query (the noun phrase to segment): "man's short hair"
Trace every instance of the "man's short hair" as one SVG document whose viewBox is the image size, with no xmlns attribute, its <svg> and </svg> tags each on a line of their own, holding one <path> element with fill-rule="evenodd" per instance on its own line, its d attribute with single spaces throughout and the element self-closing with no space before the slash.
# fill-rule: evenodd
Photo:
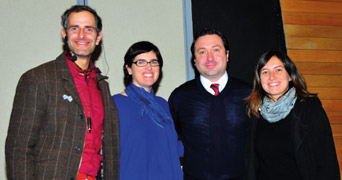
<svg viewBox="0 0 342 180">
<path fill-rule="evenodd" d="M 61 17 L 62 21 L 61 23 L 65 31 L 67 32 L 68 28 L 68 19 L 70 14 L 74 12 L 88 11 L 89 12 L 93 14 L 95 18 L 96 27 L 95 27 L 97 34 L 98 35 L 102 30 L 102 21 L 100 15 L 99 17 L 95 10 L 88 6 L 80 5 L 75 5 L 65 11 Z"/>
<path fill-rule="evenodd" d="M 214 29 L 211 29 L 205 28 L 203 29 L 194 36 L 194 38 L 193 42 L 191 46 L 191 51 L 193 58 L 191 59 L 194 59 L 195 53 L 195 49 L 194 49 L 195 44 L 198 39 L 199 38 L 206 35 L 215 35 L 215 34 L 219 36 L 221 39 L 223 43 L 225 50 L 226 51 L 230 50 L 229 49 L 229 46 L 228 41 L 224 35 L 220 32 Z"/>
<path fill-rule="evenodd" d="M 214 29 L 212 29 L 204 28 L 194 36 L 194 38 L 193 42 L 191 46 L 191 52 L 192 54 L 191 59 L 191 63 L 195 71 L 195 75 L 196 77 L 199 76 L 199 72 L 198 71 L 196 67 L 195 69 L 195 61 L 194 63 L 195 57 L 195 44 L 198 39 L 199 38 L 206 35 L 218 35 L 221 39 L 223 43 L 226 52 L 227 51 L 229 50 L 229 46 L 228 41 L 224 35 L 220 32 Z"/>
</svg>

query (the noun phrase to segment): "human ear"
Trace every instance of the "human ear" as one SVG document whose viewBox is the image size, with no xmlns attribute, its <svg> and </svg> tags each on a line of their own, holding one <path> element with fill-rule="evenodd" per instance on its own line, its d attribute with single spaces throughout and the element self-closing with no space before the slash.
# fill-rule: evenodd
<svg viewBox="0 0 342 180">
<path fill-rule="evenodd" d="M 96 41 L 96 45 L 99 45 L 100 42 L 103 36 L 103 35 L 102 31 L 100 31 L 97 36 Z"/>
<path fill-rule="evenodd" d="M 125 65 L 125 69 L 126 68 L 129 75 L 132 75 L 132 68 L 127 65 Z"/>
</svg>

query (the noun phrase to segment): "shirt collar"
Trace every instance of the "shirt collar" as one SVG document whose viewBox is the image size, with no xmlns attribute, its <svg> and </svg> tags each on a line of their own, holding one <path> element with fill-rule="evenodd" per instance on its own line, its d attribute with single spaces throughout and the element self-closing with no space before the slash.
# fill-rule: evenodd
<svg viewBox="0 0 342 180">
<path fill-rule="evenodd" d="M 219 92 L 221 92 L 225 87 L 228 81 L 228 75 L 226 71 L 225 74 L 216 82 L 212 82 L 208 79 L 201 75 L 200 74 L 200 79 L 202 86 L 206 89 L 207 93 L 208 91 L 209 93 L 214 95 L 215 93 L 213 89 L 209 86 L 213 83 L 218 83 L 219 85 Z"/>
<path fill-rule="evenodd" d="M 74 62 L 68 57 L 66 53 L 65 54 L 65 58 L 69 67 L 70 70 L 72 74 L 79 76 L 81 76 L 87 79 L 87 77 L 94 78 L 96 78 L 96 73 L 100 72 L 102 72 L 91 63 L 93 62 L 90 62 L 89 67 L 87 70 L 83 70 Z"/>
</svg>

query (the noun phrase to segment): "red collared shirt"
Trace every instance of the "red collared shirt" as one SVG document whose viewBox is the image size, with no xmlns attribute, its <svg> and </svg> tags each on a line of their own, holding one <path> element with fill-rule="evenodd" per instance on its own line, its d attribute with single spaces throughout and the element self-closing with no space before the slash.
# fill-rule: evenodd
<svg viewBox="0 0 342 180">
<path fill-rule="evenodd" d="M 102 158 L 100 151 L 102 143 L 102 139 L 101 137 L 103 128 L 104 110 L 103 102 L 101 92 L 98 88 L 97 84 L 96 73 L 95 71 L 92 71 L 89 76 L 85 77 L 84 75 L 80 74 L 77 68 L 73 63 L 73 62 L 66 57 L 68 65 L 74 81 L 83 106 L 84 112 L 86 116 L 86 121 L 83 123 L 87 123 L 88 117 L 92 118 L 91 119 L 91 133 L 88 132 L 88 125 L 87 125 L 85 142 L 81 165 L 79 171 L 80 172 L 90 176 L 96 177 L 99 169 Z M 92 64 L 89 66 L 93 66 Z"/>
</svg>

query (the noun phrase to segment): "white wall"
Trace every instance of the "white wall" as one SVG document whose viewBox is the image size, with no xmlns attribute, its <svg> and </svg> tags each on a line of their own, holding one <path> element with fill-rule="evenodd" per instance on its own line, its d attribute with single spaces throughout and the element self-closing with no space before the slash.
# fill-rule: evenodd
<svg viewBox="0 0 342 180">
<path fill-rule="evenodd" d="M 163 78 L 161 82 L 159 90 L 157 94 L 167 99 L 173 89 L 185 81 L 184 44 L 182 5 L 182 0 L 143 0 L 115 0 L 115 3 L 105 3 L 95 0 L 89 0 L 89 5 L 97 10 L 103 18 L 104 29 L 103 27 L 104 36 L 103 41 L 106 58 L 109 64 L 109 80 L 112 92 L 117 93 L 121 92 L 124 88 L 123 81 L 123 74 L 122 67 L 124 62 L 123 57 L 130 45 L 138 41 L 147 40 L 155 44 L 160 50 L 164 60 L 163 73 Z M 106 69 L 103 57 L 96 64 L 105 72 Z"/>
<path fill-rule="evenodd" d="M 182 4 L 181 0 L 105 0 L 88 0 L 90 6 L 97 10 L 103 21 L 103 31 L 104 35 L 103 40 L 105 54 L 109 67 L 109 71 L 105 62 L 103 52 L 96 64 L 104 73 L 108 73 L 110 86 L 112 94 L 119 93 L 124 89 L 122 68 L 124 55 L 129 46 L 136 41 L 147 40 L 155 44 L 160 50 L 164 60 L 164 64 L 163 71 L 164 75 L 159 90 L 157 94 L 167 99 L 172 90 L 185 81 L 184 46 L 184 42 Z M 60 17 L 64 11 L 72 5 L 76 4 L 76 0 L 61 0 L 55 1 L 37 0 L 33 1 L 19 0 L 14 1 L 4 0 L 0 0 L 0 20 L 1 24 L 0 29 L 0 54 L 0 78 L 1 87 L 0 92 L 1 101 L 0 108 L 0 152 L 0 179 L 5 179 L 6 175 L 5 166 L 5 157 L 4 148 L 8 125 L 16 86 L 21 74 L 30 69 L 38 65 L 53 59 L 59 55 L 62 51 L 62 47 Z"/>
</svg>

